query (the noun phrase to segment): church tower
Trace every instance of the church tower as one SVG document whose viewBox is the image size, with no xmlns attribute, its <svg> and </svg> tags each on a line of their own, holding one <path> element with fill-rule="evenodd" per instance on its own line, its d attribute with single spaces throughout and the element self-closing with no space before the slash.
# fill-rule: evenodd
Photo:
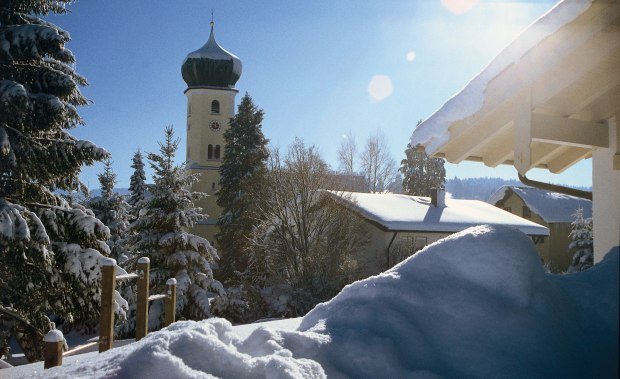
<svg viewBox="0 0 620 379">
<path fill-rule="evenodd" d="M 190 172 L 200 174 L 199 181 L 193 185 L 193 191 L 205 192 L 208 196 L 196 202 L 209 217 L 196 227 L 192 232 L 213 242 L 218 231 L 216 223 L 221 211 L 216 202 L 216 195 L 219 185 L 219 169 L 222 162 L 224 149 L 224 131 L 229 128 L 229 121 L 235 111 L 235 97 L 238 92 L 234 87 L 242 72 L 242 65 L 239 58 L 219 46 L 214 37 L 214 23 L 212 20 L 210 36 L 206 44 L 186 57 L 182 65 L 182 76 L 188 87 L 185 91 L 187 99 L 187 144 L 186 153 L 187 167 Z"/>
</svg>

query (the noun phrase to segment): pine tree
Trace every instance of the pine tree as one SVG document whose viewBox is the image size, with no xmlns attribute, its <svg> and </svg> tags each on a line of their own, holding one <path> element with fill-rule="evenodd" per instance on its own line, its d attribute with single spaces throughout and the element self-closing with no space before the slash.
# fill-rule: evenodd
<svg viewBox="0 0 620 379">
<path fill-rule="evenodd" d="M 103 240 L 107 239 L 109 231 L 90 211 L 59 196 L 54 192 L 78 190 L 80 167 L 106 158 L 107 152 L 88 141 L 81 141 L 70 135 L 68 130 L 83 123 L 75 108 L 89 103 L 78 88 L 87 84 L 85 79 L 74 71 L 75 56 L 63 46 L 70 38 L 67 32 L 40 18 L 51 13 L 64 14 L 69 0 L 0 1 L 0 303 L 1 325 L 17 338 L 29 360 L 41 359 L 41 336 L 49 327 L 48 315 L 62 318 L 66 321 L 90 319 L 97 316 L 99 304 L 99 263 L 109 252 Z"/>
<path fill-rule="evenodd" d="M 203 319 L 211 316 L 209 298 L 214 296 L 224 296 L 224 290 L 220 283 L 213 278 L 211 266 L 218 257 L 216 251 L 206 239 L 187 232 L 194 224 L 204 218 L 200 208 L 194 207 L 194 199 L 202 194 L 190 192 L 191 184 L 197 180 L 196 176 L 188 174 L 183 165 L 175 166 L 174 160 L 179 140 L 174 138 L 173 130 L 171 126 L 165 128 L 165 142 L 160 144 L 160 154 L 151 153 L 147 155 L 154 172 L 154 185 L 149 189 L 152 196 L 143 201 L 143 206 L 140 217 L 132 224 L 131 229 L 135 234 L 129 237 L 128 241 L 138 255 L 149 257 L 151 264 L 151 292 L 156 293 L 165 291 L 165 281 L 170 278 L 176 278 L 178 282 L 177 289 L 177 314 L 182 317 L 194 319 Z M 152 302 L 150 306 L 151 322 L 149 327 L 156 328 L 161 325 L 163 316 L 161 302 Z"/>
<path fill-rule="evenodd" d="M 246 252 L 249 241 L 249 237 L 255 224 L 257 208 L 257 204 L 261 201 L 263 185 L 266 169 L 266 161 L 268 157 L 267 140 L 262 133 L 261 126 L 263 118 L 263 110 L 256 107 L 250 95 L 246 93 L 239 104 L 237 113 L 231 120 L 229 129 L 224 133 L 225 145 L 223 161 L 220 171 L 220 188 L 218 195 L 217 204 L 223 208 L 222 215 L 218 221 L 220 232 L 217 237 L 222 257 L 221 265 L 224 278 L 233 279 L 236 272 L 244 272 L 247 266 L 247 257 Z"/>
<path fill-rule="evenodd" d="M 573 215 L 574 219 L 572 223 L 572 229 L 569 235 L 572 241 L 569 245 L 569 249 L 574 252 L 571 264 L 566 272 L 572 273 L 585 270 L 593 266 L 593 237 L 592 218 L 583 218 L 583 209 L 579 208 Z"/>
<path fill-rule="evenodd" d="M 100 195 L 88 201 L 87 206 L 92 209 L 96 217 L 106 225 L 110 231 L 110 236 L 107 242 L 111 252 L 111 257 L 115 259 L 121 266 L 132 255 L 124 248 L 124 239 L 126 239 L 129 222 L 131 206 L 119 194 L 114 191 L 114 187 L 117 182 L 117 176 L 113 173 L 110 159 L 106 159 L 104 163 L 104 172 L 98 175 L 101 191 Z"/>
<path fill-rule="evenodd" d="M 399 170 L 403 176 L 403 181 L 402 183 L 404 194 L 430 197 L 433 188 L 443 188 L 445 184 L 445 178 L 446 174 L 444 166 L 444 160 L 441 158 L 431 158 L 422 150 L 418 146 L 413 147 L 409 143 L 405 152 L 406 158 L 401 161 L 401 166 Z"/>
<path fill-rule="evenodd" d="M 138 149 L 134 154 L 131 167 L 135 170 L 134 171 L 130 179 L 130 187 L 129 185 L 130 198 L 128 202 L 131 206 L 136 206 L 140 201 L 144 200 L 147 189 L 146 182 L 146 178 L 144 168 L 143 158 L 140 150 Z"/>
</svg>

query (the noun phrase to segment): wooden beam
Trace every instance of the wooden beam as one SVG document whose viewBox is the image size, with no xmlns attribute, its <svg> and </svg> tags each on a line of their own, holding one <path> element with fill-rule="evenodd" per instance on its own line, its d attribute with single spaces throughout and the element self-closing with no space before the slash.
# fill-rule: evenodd
<svg viewBox="0 0 620 379">
<path fill-rule="evenodd" d="M 592 45 L 594 40 L 609 43 L 607 36 L 600 32 L 616 21 L 619 10 L 616 4 L 608 4 L 598 1 L 592 3 L 589 9 L 574 20 L 550 35 L 526 53 L 516 62 L 492 79 L 485 92 L 485 103 L 483 110 L 492 109 L 499 104 L 509 100 L 513 93 L 504 89 L 513 88 L 517 92 L 525 91 L 536 86 L 532 103 L 536 107 L 552 97 L 575 80 L 574 72 L 586 72 L 590 66 L 588 59 L 594 59 L 590 53 L 580 58 L 579 53 L 588 51 L 588 46 Z M 579 64 L 572 69 L 573 73 L 560 74 L 567 63 L 567 57 L 572 59 L 573 55 L 579 58 Z M 541 25 L 532 25 L 519 39 L 523 39 L 528 33 L 536 33 L 535 28 L 544 28 L 549 26 Z M 555 79 L 549 74 L 550 82 L 537 86 L 535 85 L 550 73 L 554 73 Z M 604 48 L 612 49 L 616 41 L 611 41 L 611 45 Z M 570 47 L 565 43 L 570 40 Z"/>
<path fill-rule="evenodd" d="M 564 145 L 587 148 L 601 147 L 605 148 L 609 147 L 608 127 L 606 124 L 590 122 L 567 118 L 534 113 L 531 117 L 531 136 L 532 140 L 537 141 Z"/>
<path fill-rule="evenodd" d="M 567 152 L 563 154 L 559 157 L 549 162 L 548 167 L 549 171 L 556 174 L 562 173 L 565 170 L 577 162 L 583 159 L 590 157 L 592 152 L 590 149 L 578 148 L 573 147 Z"/>
<path fill-rule="evenodd" d="M 556 102 L 555 98 L 563 97 L 567 90 L 574 87 L 576 83 L 604 92 L 606 87 L 613 86 L 617 78 L 606 74 L 607 82 L 601 80 L 600 70 L 612 72 L 618 72 L 613 56 L 620 45 L 620 37 L 617 30 L 608 26 L 596 33 L 585 43 L 569 54 L 538 79 L 533 86 L 533 104 L 535 108 L 549 102 Z M 578 98 L 571 102 L 571 106 L 560 101 L 556 103 L 562 108 L 569 108 L 587 101 L 588 94 L 580 94 Z M 615 12 L 607 13 L 606 17 L 617 17 L 617 8 Z M 563 114 L 571 114 L 566 109 L 562 109 Z M 610 22 L 607 20 L 602 23 Z"/>
<path fill-rule="evenodd" d="M 505 135 L 500 137 L 495 141 L 495 145 L 493 150 L 488 153 L 483 155 L 483 160 L 484 164 L 490 167 L 495 167 L 500 164 L 504 163 L 508 160 L 513 156 L 513 145 L 514 133 L 509 133 Z"/>
<path fill-rule="evenodd" d="M 101 307 L 100 314 L 98 347 L 100 353 L 108 350 L 112 348 L 114 335 L 113 331 L 114 323 L 114 301 L 116 260 L 108 258 L 103 263 L 101 270 L 101 292 L 100 299 Z"/>
<path fill-rule="evenodd" d="M 470 133 L 466 141 L 462 141 L 454 146 L 451 150 L 446 150 L 446 156 L 449 162 L 454 163 L 459 163 L 467 158 L 480 149 L 484 147 L 484 146 L 503 134 L 512 127 L 513 123 L 511 122 L 507 122 L 501 125 L 490 123 L 486 124 L 484 128 L 477 128 L 475 133 Z"/>
<path fill-rule="evenodd" d="M 570 149 L 570 147 L 564 145 L 546 144 L 540 144 L 533 149 L 532 160 L 532 166 L 535 167 L 550 161 L 561 155 L 564 152 Z"/>
<path fill-rule="evenodd" d="M 142 257 L 138 260 L 137 267 L 137 272 L 139 276 L 137 281 L 136 308 L 136 326 L 135 339 L 138 341 L 146 336 L 148 332 L 148 317 L 150 274 L 150 261 L 148 257 Z"/>
<path fill-rule="evenodd" d="M 514 135 L 515 136 L 514 149 L 514 165 L 518 172 L 523 175 L 532 167 L 531 151 L 532 131 L 532 100 L 531 91 L 527 89 L 516 107 Z"/>
</svg>

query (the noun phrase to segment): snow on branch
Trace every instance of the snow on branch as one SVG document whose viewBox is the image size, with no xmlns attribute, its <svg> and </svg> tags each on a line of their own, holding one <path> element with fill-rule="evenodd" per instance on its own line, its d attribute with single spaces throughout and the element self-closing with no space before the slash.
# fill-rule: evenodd
<svg viewBox="0 0 620 379">
<path fill-rule="evenodd" d="M 108 157 L 109 157 L 109 153 L 106 149 L 99 147 L 92 142 L 87 140 L 78 140 L 75 145 L 80 150 L 82 150 L 87 149 L 91 151 L 94 156 L 98 159 L 104 159 Z"/>
<path fill-rule="evenodd" d="M 33 240 L 43 245 L 47 245 L 51 242 L 43 224 L 39 218 L 35 213 L 20 205 L 9 203 L 4 198 L 0 198 L 0 241 L 4 242 L 27 241 Z"/>
<path fill-rule="evenodd" d="M 41 59 L 45 56 L 51 56 L 65 62 L 71 63 L 75 60 L 72 54 L 68 50 L 64 49 L 64 44 L 68 39 L 59 33 L 58 29 L 46 25 L 26 24 L 24 25 L 14 25 L 0 30 L 0 61 L 27 60 Z"/>
</svg>

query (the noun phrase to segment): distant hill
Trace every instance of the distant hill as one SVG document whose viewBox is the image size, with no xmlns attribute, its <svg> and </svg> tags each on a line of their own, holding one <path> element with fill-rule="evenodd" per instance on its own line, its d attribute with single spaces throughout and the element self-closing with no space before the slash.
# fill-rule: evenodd
<svg viewBox="0 0 620 379">
<path fill-rule="evenodd" d="M 490 196 L 503 186 L 507 185 L 520 186 L 524 186 L 524 184 L 517 180 L 510 180 L 494 177 L 468 178 L 461 179 L 457 177 L 451 179 L 447 179 L 445 184 L 446 192 L 452 193 L 452 198 L 459 199 L 466 199 L 486 201 L 488 200 Z M 578 189 L 587 190 L 591 190 L 591 187 L 577 187 Z"/>
</svg>

